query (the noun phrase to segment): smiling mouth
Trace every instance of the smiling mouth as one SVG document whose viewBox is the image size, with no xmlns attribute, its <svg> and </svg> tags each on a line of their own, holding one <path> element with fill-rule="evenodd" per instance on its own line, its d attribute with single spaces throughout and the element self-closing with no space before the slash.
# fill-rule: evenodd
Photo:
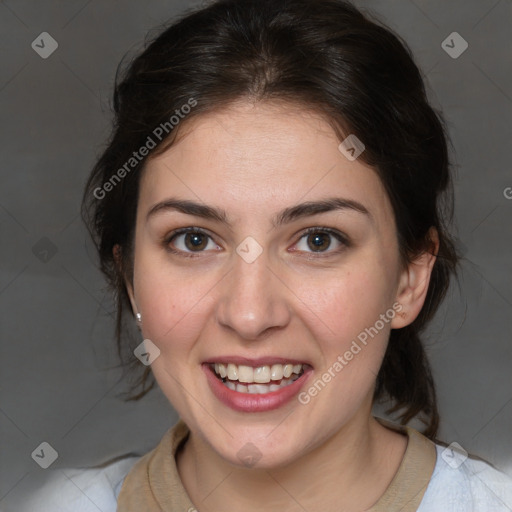
<svg viewBox="0 0 512 512">
<path fill-rule="evenodd" d="M 243 365 L 216 363 L 210 363 L 209 366 L 214 374 L 227 388 L 241 393 L 254 394 L 264 394 L 276 391 L 289 385 L 302 376 L 305 370 L 306 364 L 277 364 L 254 367 Z"/>
</svg>

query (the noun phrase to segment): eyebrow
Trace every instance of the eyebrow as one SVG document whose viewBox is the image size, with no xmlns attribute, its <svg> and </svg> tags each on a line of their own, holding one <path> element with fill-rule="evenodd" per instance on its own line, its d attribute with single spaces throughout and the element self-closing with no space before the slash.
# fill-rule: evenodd
<svg viewBox="0 0 512 512">
<path fill-rule="evenodd" d="M 322 200 L 305 202 L 285 209 L 278 213 L 271 221 L 274 228 L 275 227 L 286 224 L 302 218 L 317 214 L 334 211 L 349 210 L 357 212 L 366 216 L 372 221 L 372 216 L 368 209 L 360 203 L 354 200 L 335 197 Z M 225 210 L 193 201 L 189 200 L 169 198 L 153 205 L 147 214 L 146 220 L 158 213 L 169 211 L 178 211 L 185 214 L 200 217 L 206 219 L 217 221 L 231 227 L 228 217 Z"/>
</svg>

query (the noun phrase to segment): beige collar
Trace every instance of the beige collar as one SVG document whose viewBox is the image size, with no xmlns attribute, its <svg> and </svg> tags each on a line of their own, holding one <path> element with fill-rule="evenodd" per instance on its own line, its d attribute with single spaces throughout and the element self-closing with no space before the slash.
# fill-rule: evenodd
<svg viewBox="0 0 512 512">
<path fill-rule="evenodd" d="M 408 443 L 403 459 L 392 481 L 377 503 L 370 508 L 367 512 L 416 512 L 429 483 L 437 460 L 437 452 L 433 442 L 412 427 L 399 425 L 378 417 L 375 417 L 380 423 L 389 428 L 407 435 Z"/>
<path fill-rule="evenodd" d="M 175 455 L 179 447 L 186 439 L 190 431 L 185 423 L 180 419 L 175 426 L 166 432 L 157 447 L 137 461 L 124 480 L 118 499 L 117 512 L 181 512 L 194 511 L 195 509 L 180 479 L 175 459 Z M 435 444 L 412 427 L 398 425 L 381 418 L 375 418 L 385 426 L 408 435 L 408 442 L 405 454 L 397 472 L 383 496 L 367 512 L 416 512 L 432 475 L 436 461 L 436 453 Z"/>
</svg>

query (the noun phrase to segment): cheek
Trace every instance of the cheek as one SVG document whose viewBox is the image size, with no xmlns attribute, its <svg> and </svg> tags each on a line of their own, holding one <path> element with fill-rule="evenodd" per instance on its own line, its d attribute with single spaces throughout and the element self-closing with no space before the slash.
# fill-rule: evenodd
<svg viewBox="0 0 512 512">
<path fill-rule="evenodd" d="M 341 271 L 326 278 L 322 278 L 322 285 L 318 286 L 318 281 L 306 279 L 297 287 L 297 295 L 304 298 L 304 304 L 317 314 L 319 319 L 325 323 L 331 330 L 337 333 L 350 331 L 358 326 L 362 328 L 374 323 L 382 312 L 383 314 L 389 306 L 391 297 L 390 288 L 382 278 L 382 272 L 375 274 L 366 267 L 362 269 L 352 269 L 345 272 Z"/>
<path fill-rule="evenodd" d="M 309 318 L 309 327 L 316 341 L 321 347 L 324 357 L 324 364 L 328 367 L 340 356 L 351 350 L 358 355 L 348 357 L 377 371 L 384 354 L 394 311 L 389 312 L 393 301 L 392 290 L 386 274 L 378 266 L 365 264 L 360 266 L 353 265 L 350 270 L 337 272 L 322 280 L 322 286 L 318 286 L 318 281 L 303 280 L 297 289 L 297 296 L 304 298 L 302 302 L 303 319 Z M 381 315 L 385 316 L 383 321 Z"/>
<path fill-rule="evenodd" d="M 174 268 L 162 261 L 158 261 L 150 255 L 141 254 L 135 265 L 134 274 L 134 285 L 137 304 L 143 315 L 142 330 L 144 337 L 151 339 L 162 351 L 174 351 L 188 346 L 198 335 L 211 308 L 211 300 L 209 293 L 215 283 L 215 277 L 208 273 L 200 275 L 185 275 L 178 268 Z"/>
</svg>

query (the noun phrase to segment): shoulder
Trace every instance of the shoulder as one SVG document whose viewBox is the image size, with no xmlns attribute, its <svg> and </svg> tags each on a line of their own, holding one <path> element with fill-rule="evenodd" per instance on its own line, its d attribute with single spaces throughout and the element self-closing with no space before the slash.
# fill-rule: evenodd
<svg viewBox="0 0 512 512">
<path fill-rule="evenodd" d="M 96 512 L 100 509 L 104 512 L 115 512 L 117 507 L 117 499 L 123 480 L 134 464 L 141 457 L 135 456 L 127 456 L 106 464 L 101 467 L 82 469 L 74 469 L 68 468 L 48 470 L 38 488 L 29 496 L 17 507 L 16 512 L 79 512 Z"/>
<path fill-rule="evenodd" d="M 444 446 L 436 444 L 437 459 L 434 471 L 420 506 L 417 512 L 431 512 L 441 510 L 448 512 L 512 512 L 512 479 L 483 460 L 454 451 Z"/>
</svg>

